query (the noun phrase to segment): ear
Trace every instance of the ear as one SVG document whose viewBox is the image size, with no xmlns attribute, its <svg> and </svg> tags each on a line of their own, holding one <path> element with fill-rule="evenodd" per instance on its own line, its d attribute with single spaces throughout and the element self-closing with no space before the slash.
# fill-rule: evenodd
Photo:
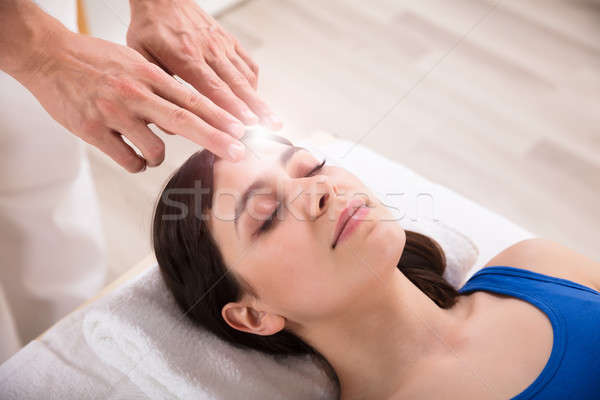
<svg viewBox="0 0 600 400">
<path fill-rule="evenodd" d="M 222 310 L 222 317 L 231 327 L 238 330 L 260 335 L 268 336 L 276 333 L 282 330 L 285 326 L 285 318 L 279 315 L 257 310 L 250 305 L 237 302 L 230 302 L 225 305 Z"/>
</svg>

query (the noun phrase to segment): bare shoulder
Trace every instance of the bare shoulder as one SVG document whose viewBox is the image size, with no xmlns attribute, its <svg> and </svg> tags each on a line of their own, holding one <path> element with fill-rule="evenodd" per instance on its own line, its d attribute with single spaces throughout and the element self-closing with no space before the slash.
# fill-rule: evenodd
<svg viewBox="0 0 600 400">
<path fill-rule="evenodd" d="M 561 244 L 547 239 L 536 238 L 521 241 L 507 248 L 491 259 L 485 266 L 510 266 L 524 269 L 543 274 L 573 281 L 600 291 L 600 262 L 591 259 Z"/>
</svg>

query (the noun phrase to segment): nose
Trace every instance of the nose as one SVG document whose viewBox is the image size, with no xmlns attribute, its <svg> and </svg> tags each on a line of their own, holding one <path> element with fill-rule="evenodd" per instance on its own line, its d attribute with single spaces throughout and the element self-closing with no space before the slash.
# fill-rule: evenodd
<svg viewBox="0 0 600 400">
<path fill-rule="evenodd" d="M 322 175 L 317 175 L 310 177 L 294 179 L 290 183 L 290 188 L 286 192 L 288 193 L 287 200 L 288 209 L 297 219 L 311 220 L 315 220 L 326 213 L 335 196 L 336 191 L 335 187 L 331 182 L 328 176 Z"/>
</svg>

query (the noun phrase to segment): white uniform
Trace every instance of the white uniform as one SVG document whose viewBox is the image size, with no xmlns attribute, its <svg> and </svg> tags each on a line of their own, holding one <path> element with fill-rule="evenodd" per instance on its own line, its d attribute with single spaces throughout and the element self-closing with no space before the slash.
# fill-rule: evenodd
<svg viewBox="0 0 600 400">
<path fill-rule="evenodd" d="M 0 71 L 0 363 L 99 290 L 105 283 L 106 271 L 105 254 L 95 193 L 83 142 L 67 131 L 50 117 L 29 91 L 8 75 Z M 57 18 L 70 29 L 76 31 L 76 0 L 41 0 L 37 2 L 44 10 Z"/>
</svg>

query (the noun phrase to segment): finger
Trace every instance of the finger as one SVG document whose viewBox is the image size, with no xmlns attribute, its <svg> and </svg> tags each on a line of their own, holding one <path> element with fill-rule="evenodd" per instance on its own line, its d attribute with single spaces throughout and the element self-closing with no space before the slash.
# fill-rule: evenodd
<svg viewBox="0 0 600 400">
<path fill-rule="evenodd" d="M 135 173 L 144 171 L 146 167 L 146 163 L 144 159 L 137 155 L 137 153 L 128 145 L 124 141 L 122 137 L 118 132 L 108 130 L 101 134 L 100 138 L 92 143 L 93 145 L 106 154 L 130 173 Z"/>
<path fill-rule="evenodd" d="M 143 121 L 137 120 L 126 128 L 118 130 L 127 138 L 140 150 L 148 166 L 153 167 L 160 165 L 164 161 L 165 153 L 165 146 L 163 141 L 149 129 Z"/>
<path fill-rule="evenodd" d="M 184 68 L 176 73 L 183 79 L 188 82 L 201 93 L 221 108 L 227 111 L 247 125 L 254 125 L 258 123 L 259 119 L 242 100 L 235 95 L 231 89 L 215 72 L 208 64 L 202 61 L 188 68 Z"/>
<path fill-rule="evenodd" d="M 220 157 L 228 159 L 235 162 L 240 160 L 244 157 L 245 148 L 243 144 L 224 131 L 219 130 L 210 125 L 193 113 L 156 95 L 152 94 L 144 109 L 139 110 L 145 120 L 151 121 L 163 130 L 175 133 L 187 138 L 214 153 Z"/>
<path fill-rule="evenodd" d="M 206 97 L 197 91 L 182 84 L 173 78 L 169 77 L 165 77 L 165 79 L 159 79 L 152 83 L 156 94 L 173 103 L 192 112 L 217 129 L 222 131 L 227 132 L 237 138 L 242 137 L 245 132 L 245 128 L 243 124 L 233 116 L 221 108 L 216 105 Z"/>
<path fill-rule="evenodd" d="M 226 57 L 220 57 L 208 61 L 209 64 L 221 78 L 221 79 L 227 83 L 235 95 L 245 102 L 261 119 L 261 121 L 272 129 L 277 129 L 281 128 L 281 122 L 271 111 L 264 101 L 258 96 L 257 92 L 253 89 L 248 81 L 233 65 Z"/>
<path fill-rule="evenodd" d="M 241 59 L 237 53 L 229 55 L 229 59 L 239 72 L 243 74 L 246 78 L 252 87 L 256 92 L 257 86 L 258 81 L 256 76 L 254 73 L 246 63 L 246 62 Z"/>
<path fill-rule="evenodd" d="M 257 79 L 258 81 L 259 72 L 259 68 L 258 66 L 245 51 L 239 44 L 236 44 L 235 49 L 236 52 L 239 56 L 248 66 L 253 72 Z"/>
</svg>

